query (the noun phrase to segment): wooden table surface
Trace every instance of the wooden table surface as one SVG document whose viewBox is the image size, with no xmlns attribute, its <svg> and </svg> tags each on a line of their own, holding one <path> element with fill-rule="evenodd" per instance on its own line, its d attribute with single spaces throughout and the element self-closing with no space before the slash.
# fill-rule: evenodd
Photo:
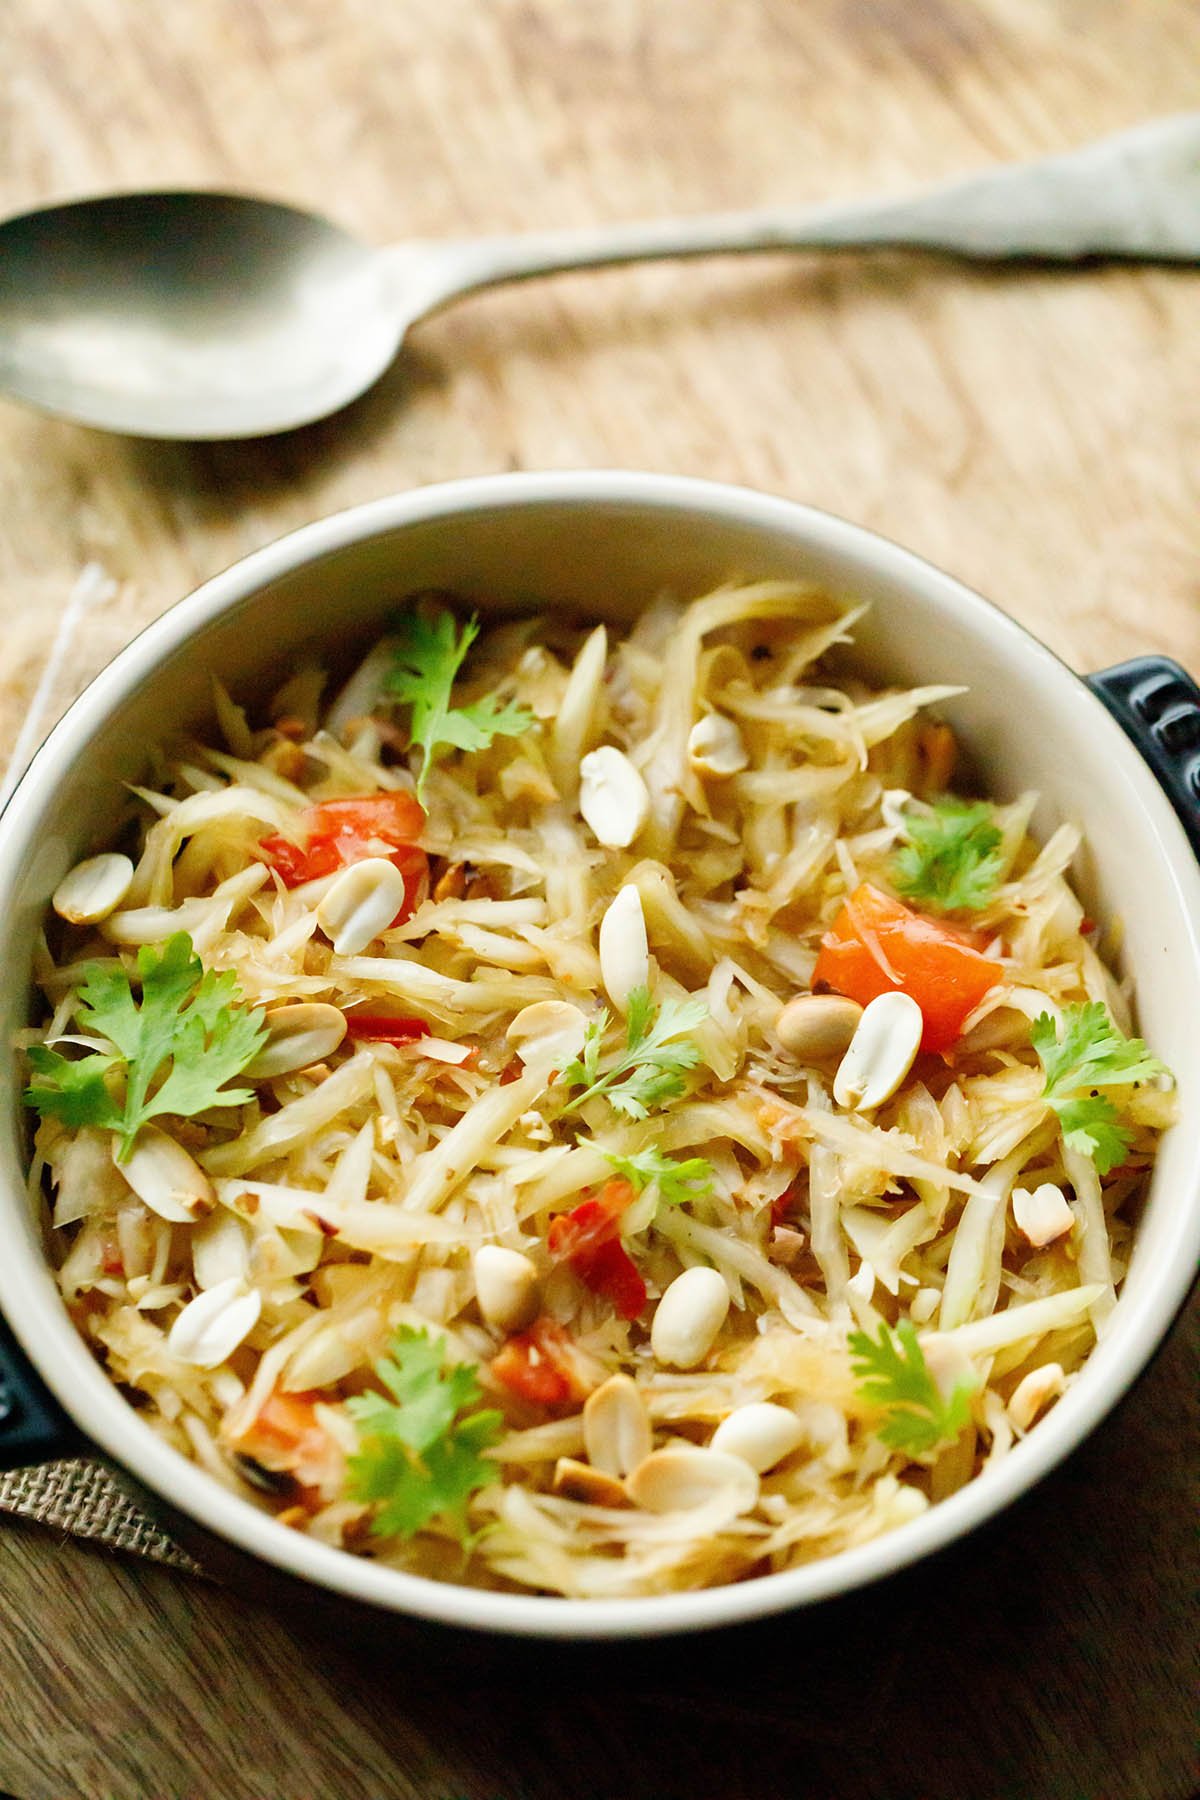
<svg viewBox="0 0 1200 1800">
<path fill-rule="evenodd" d="M 627 465 L 737 480 L 833 509 L 895 537 L 979 587 L 1083 669 L 1158 647 L 1200 670 L 1199 277 L 1186 270 L 972 271 L 894 256 L 831 262 L 795 257 L 605 272 L 477 297 L 425 324 L 376 390 L 333 421 L 265 443 L 194 448 L 117 440 L 0 404 L 0 754 L 8 751 L 75 577 L 95 560 L 118 585 L 70 647 L 58 705 L 132 633 L 200 579 L 294 525 L 400 487 L 497 469 Z M 201 1582 L 20 1526 L 0 1524 L 0 1788 L 24 1800 L 482 1800 L 1181 1800 L 1195 1789 L 1196 1308 L 1129 1403 L 1069 1467 L 987 1534 L 927 1571 L 739 1639 L 595 1654 L 561 1680 L 557 1652 L 471 1676 L 414 1647 L 357 1643 Z M 357 0 L 4 1 L 0 8 L 0 212 L 115 186 L 210 184 L 254 189 L 326 210 L 368 239 L 505 230 L 890 190 L 1001 159 L 1052 152 L 1147 116 L 1196 105 L 1200 9 L 1184 0 Z"/>
</svg>

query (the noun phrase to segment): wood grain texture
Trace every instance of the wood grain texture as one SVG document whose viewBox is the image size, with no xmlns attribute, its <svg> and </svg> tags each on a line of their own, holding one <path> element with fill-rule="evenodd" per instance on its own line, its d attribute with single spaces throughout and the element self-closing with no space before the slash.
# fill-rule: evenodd
<svg viewBox="0 0 1200 1800">
<path fill-rule="evenodd" d="M 477 297 L 422 325 L 381 385 L 333 421 L 257 445 L 188 447 L 115 440 L 0 404 L 0 756 L 10 744 L 79 568 L 98 560 L 120 587 L 71 648 L 58 705 L 129 636 L 204 576 L 298 523 L 395 489 L 495 468 L 630 465 L 738 480 L 830 508 L 896 537 L 984 591 L 1081 668 L 1160 648 L 1200 670 L 1200 337 L 1194 327 L 1199 277 L 1184 270 L 980 271 L 896 257 L 792 257 L 596 273 Z M 0 1786 L 23 1800 L 653 1800 L 794 1800 L 1182 1800 L 1194 1789 L 1196 1309 L 1135 1398 L 1084 1454 L 981 1542 L 916 1577 L 761 1632 L 736 1647 L 594 1655 L 564 1694 L 548 1649 L 540 1669 L 456 1681 L 412 1651 L 353 1645 L 219 1590 L 14 1527 L 0 1534 Z M 1196 101 L 1200 11 L 1190 0 L 490 0 L 55 0 L 4 0 L 0 8 L 0 211 L 117 186 L 205 184 L 249 188 L 323 209 L 374 242 L 886 191 L 1001 159 L 1046 153 Z"/>
</svg>

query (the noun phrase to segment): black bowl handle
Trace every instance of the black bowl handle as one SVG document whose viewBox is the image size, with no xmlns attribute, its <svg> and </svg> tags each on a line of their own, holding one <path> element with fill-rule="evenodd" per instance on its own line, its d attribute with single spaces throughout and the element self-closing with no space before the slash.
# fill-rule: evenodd
<svg viewBox="0 0 1200 1800">
<path fill-rule="evenodd" d="M 80 1453 L 86 1444 L 81 1434 L 40 1379 L 0 1315 L 0 1471 L 50 1461 Z"/>
<path fill-rule="evenodd" d="M 1195 853 L 1200 857 L 1200 687 L 1181 666 L 1164 656 L 1142 656 L 1086 677 L 1087 684 L 1125 731 L 1160 782 L 1179 817 Z"/>
</svg>

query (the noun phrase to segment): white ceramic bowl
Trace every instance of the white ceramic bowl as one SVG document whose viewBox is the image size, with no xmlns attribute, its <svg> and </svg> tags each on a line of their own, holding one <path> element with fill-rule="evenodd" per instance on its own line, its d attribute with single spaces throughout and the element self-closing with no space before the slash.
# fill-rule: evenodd
<svg viewBox="0 0 1200 1800">
<path fill-rule="evenodd" d="M 26 1189 L 27 1136 L 17 1059 L 9 1054 L 0 1147 L 0 1308 L 47 1388 L 87 1439 L 157 1502 L 280 1571 L 391 1612 L 487 1631 L 575 1638 L 651 1635 L 745 1621 L 850 1590 L 936 1551 L 1000 1510 L 1064 1458 L 1127 1390 L 1159 1344 L 1186 1294 L 1200 1254 L 1200 967 L 1200 875 L 1183 829 L 1140 756 L 1086 685 L 1002 613 L 919 559 L 855 526 L 779 499 L 685 479 L 608 472 L 488 477 L 387 498 L 307 527 L 221 573 L 151 626 L 88 688 L 39 752 L 0 821 L 0 953 L 7 976 L 0 1005 L 1 1043 L 29 1019 L 31 950 L 52 890 L 70 863 L 103 843 L 126 780 L 139 777 L 149 745 L 209 713 L 210 670 L 241 694 L 265 690 L 302 648 L 322 644 L 342 658 L 372 633 L 395 600 L 422 587 L 445 588 L 488 607 L 560 606 L 622 620 L 665 585 L 687 596 L 728 577 L 803 576 L 873 607 L 858 635 L 864 671 L 905 683 L 964 682 L 971 693 L 946 709 L 997 798 L 1034 786 L 1044 795 L 1039 831 L 1066 817 L 1082 825 L 1088 846 L 1075 873 L 1088 908 L 1100 918 L 1124 920 L 1127 968 L 1135 976 L 1140 1030 L 1178 1075 L 1182 1119 L 1163 1142 L 1129 1274 L 1109 1331 L 1064 1399 L 997 1468 L 893 1534 L 797 1570 L 711 1591 L 642 1599 L 587 1602 L 476 1591 L 402 1574 L 321 1545 L 273 1521 L 162 1443 L 105 1377 L 69 1321 L 50 1275 Z M 63 1450 L 53 1430 L 38 1429 L 36 1381 L 10 1367 L 10 1384 L 29 1415 L 23 1446 L 0 1416 L 0 1462 Z"/>
</svg>

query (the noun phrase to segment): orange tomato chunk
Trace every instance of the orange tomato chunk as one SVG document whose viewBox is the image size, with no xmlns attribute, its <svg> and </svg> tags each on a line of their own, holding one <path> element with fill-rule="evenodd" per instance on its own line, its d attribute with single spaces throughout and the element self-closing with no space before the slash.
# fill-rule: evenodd
<svg viewBox="0 0 1200 1800">
<path fill-rule="evenodd" d="M 961 1036 L 964 1021 L 991 988 L 1002 979 L 1003 970 L 980 950 L 987 940 L 917 912 L 868 884 L 857 887 L 824 937 L 813 976 L 813 991 L 835 991 L 864 1005 L 882 993 L 900 990 L 910 995 L 920 1007 L 925 1021 L 921 1049 L 930 1053 L 946 1050 Z"/>
</svg>

